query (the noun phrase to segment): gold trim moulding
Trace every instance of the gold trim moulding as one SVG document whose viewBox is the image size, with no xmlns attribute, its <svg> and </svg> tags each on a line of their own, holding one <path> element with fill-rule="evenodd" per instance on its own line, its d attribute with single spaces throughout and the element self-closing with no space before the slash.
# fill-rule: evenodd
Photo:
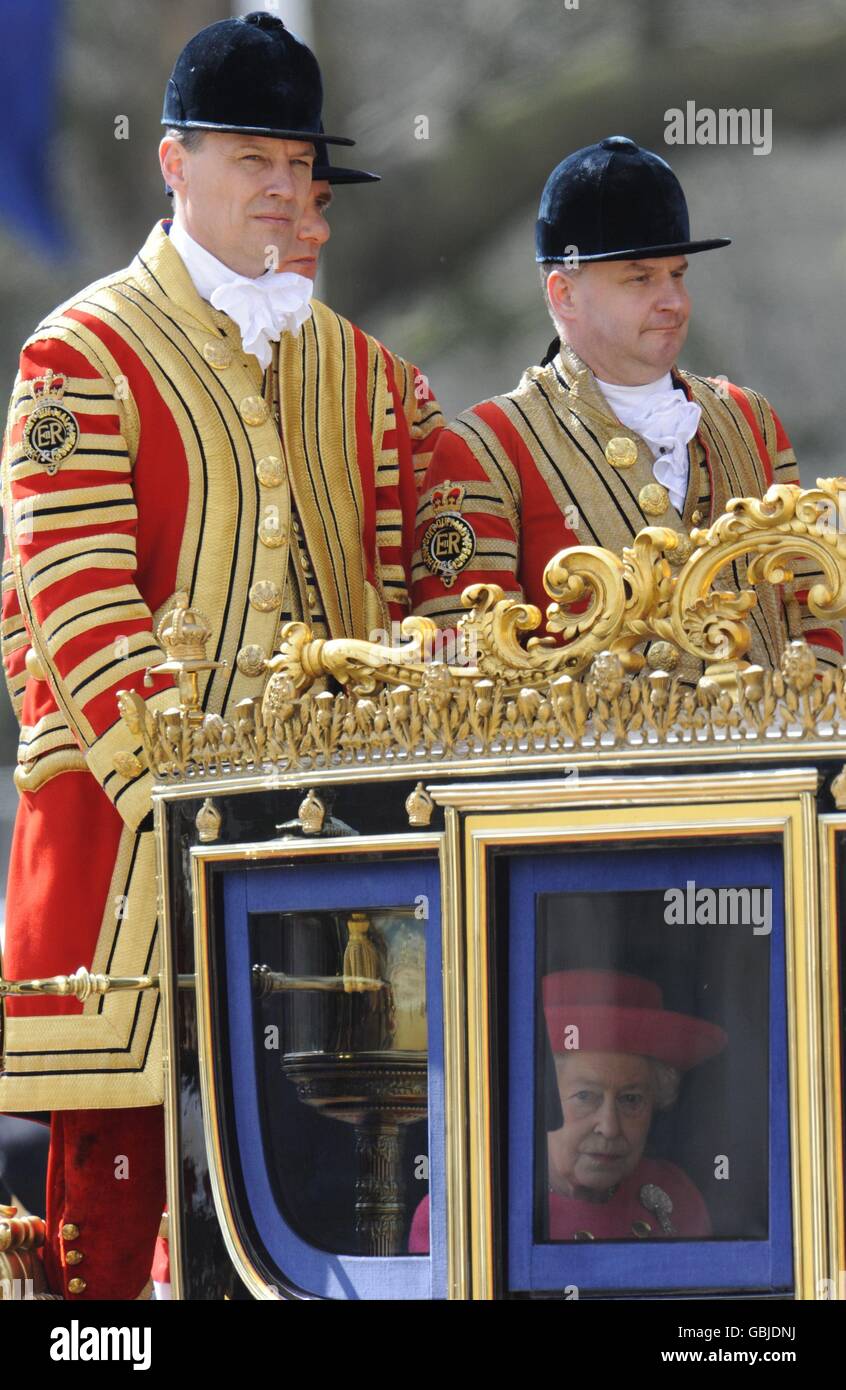
<svg viewBox="0 0 846 1390">
<path fill-rule="evenodd" d="M 821 816 L 818 820 L 819 842 L 821 934 L 821 973 L 824 984 L 822 999 L 823 1083 L 827 1102 L 824 1112 L 829 1221 L 829 1279 L 817 1294 L 838 1301 L 846 1301 L 846 1195 L 844 1191 L 843 1101 L 841 1053 L 840 943 L 838 922 L 843 909 L 839 901 L 837 863 L 837 838 L 846 835 L 846 813 Z"/>
<path fill-rule="evenodd" d="M 392 760 L 381 763 L 338 764 L 330 767 L 281 772 L 276 770 L 248 771 L 238 768 L 222 773 L 189 773 L 183 778 L 157 782 L 153 788 L 154 803 L 217 795 L 236 795 L 273 790 L 286 791 L 327 785 L 405 781 L 445 777 L 502 777 L 516 773 L 529 774 L 577 768 L 588 773 L 666 766 L 670 768 L 744 762 L 769 764 L 777 762 L 846 761 L 846 736 L 828 740 L 773 739 L 764 742 L 743 739 L 670 745 L 649 744 L 641 748 L 566 749 L 540 752 L 513 752 L 466 758 L 435 756 Z"/>
<path fill-rule="evenodd" d="M 491 1052 L 491 986 L 489 956 L 489 920 L 487 896 L 487 867 L 484 854 L 476 856 L 474 839 L 469 832 L 472 816 L 463 822 L 464 843 L 465 921 L 468 1102 L 467 1100 L 470 1295 L 473 1300 L 491 1300 L 496 1292 L 495 1227 L 493 1203 L 493 1089 L 495 1085 Z"/>
<path fill-rule="evenodd" d="M 190 848 L 191 862 L 204 864 L 237 861 L 250 862 L 260 860 L 329 855 L 346 855 L 364 853 L 428 850 L 439 850 L 442 837 L 440 833 L 422 834 L 399 834 L 379 836 L 345 836 L 337 838 L 306 841 L 293 838 L 243 842 L 234 844 L 197 845 Z"/>
<path fill-rule="evenodd" d="M 797 1046 L 789 1049 L 789 1065 L 803 1070 L 802 1086 L 797 1086 L 800 1102 L 805 1098 L 804 1115 L 800 1107 L 799 1122 L 802 1142 L 795 1145 L 791 1163 L 798 1176 L 796 1211 L 803 1207 L 804 1260 L 800 1285 L 797 1272 L 797 1294 L 805 1300 L 818 1300 L 820 1282 L 826 1275 L 829 1267 L 826 1150 L 826 1095 L 824 1083 L 824 1044 L 822 1030 L 822 996 L 825 983 L 821 971 L 823 925 L 820 908 L 817 816 L 815 799 L 808 792 L 801 797 L 802 828 L 792 827 L 798 843 L 796 862 L 803 862 L 802 883 L 796 885 L 795 901 L 799 904 L 799 920 L 807 929 L 788 936 L 787 969 L 788 981 L 793 974 L 795 995 L 800 1001 L 795 1018 Z"/>
<path fill-rule="evenodd" d="M 729 797 L 742 800 L 781 799 L 817 790 L 820 778 L 818 769 L 805 768 L 703 775 L 699 777 L 643 776 L 635 780 L 599 776 L 584 780 L 574 778 L 526 782 L 514 781 L 493 785 L 489 783 L 429 784 L 427 790 L 436 804 L 461 810 L 521 810 L 528 807 L 556 809 L 597 804 L 638 805 L 701 802 L 721 802 Z"/>
<path fill-rule="evenodd" d="M 822 1083 L 822 1059 L 833 1044 L 835 982 L 824 966 L 832 963 L 820 941 L 822 934 L 816 894 L 816 862 L 812 793 L 806 789 L 798 797 L 776 800 L 739 800 L 700 805 L 694 800 L 653 814 L 647 824 L 638 805 L 616 805 L 610 815 L 604 808 L 542 810 L 532 807 L 504 815 L 488 809 L 467 816 L 463 827 L 466 867 L 465 908 L 468 957 L 468 1129 L 472 1151 L 467 1166 L 470 1195 L 473 1298 L 495 1297 L 496 1238 L 492 1200 L 492 1070 L 490 1022 L 493 1005 L 487 947 L 487 851 L 495 846 L 630 841 L 648 836 L 672 841 L 701 835 L 733 837 L 776 833 L 784 845 L 785 916 L 794 1269 L 795 1299 L 817 1299 L 822 1282 L 830 1282 L 831 1258 L 839 1249 L 831 1225 L 842 1213 L 842 1191 L 833 1195 L 828 1161 L 834 1143 Z M 827 1001 L 821 1015 L 818 998 Z"/>
<path fill-rule="evenodd" d="M 466 975 L 461 867 L 460 821 L 454 808 L 446 808 L 444 833 L 440 851 L 443 997 L 444 1081 L 444 1140 L 447 1204 L 447 1298 L 458 1300 L 467 1300 L 471 1287 L 469 1228 L 470 1211 L 468 1141 L 468 1071 L 464 1008 Z"/>
<path fill-rule="evenodd" d="M 168 1242 L 172 1299 L 179 1301 L 184 1298 L 183 1224 L 179 1214 L 185 1209 L 181 1144 L 181 1105 L 182 1097 L 178 1065 L 179 1050 L 177 1024 L 177 991 L 171 987 L 171 981 L 177 980 L 174 957 L 175 945 L 171 913 L 170 894 L 167 888 L 170 879 L 169 850 L 165 810 L 162 802 L 153 799 L 154 828 L 157 853 L 157 909 L 160 923 L 161 979 L 160 1000 L 162 1016 L 162 1054 L 165 1145 L 165 1172 L 168 1211 L 174 1213 L 174 1220 L 169 1223 Z M 190 977 L 192 983 L 196 989 L 195 977 Z"/>
</svg>

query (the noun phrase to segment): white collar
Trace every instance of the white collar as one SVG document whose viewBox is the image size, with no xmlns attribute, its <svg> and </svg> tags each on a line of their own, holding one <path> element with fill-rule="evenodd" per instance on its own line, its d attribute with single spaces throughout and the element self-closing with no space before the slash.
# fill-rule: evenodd
<svg viewBox="0 0 846 1390">
<path fill-rule="evenodd" d="M 245 352 L 254 354 L 264 370 L 272 361 L 272 345 L 285 331 L 297 336 L 302 325 L 311 315 L 312 280 L 293 272 L 269 270 L 257 277 L 242 276 L 210 253 L 192 238 L 181 223 L 174 218 L 170 232 L 172 243 L 183 260 L 198 293 L 215 308 L 224 311 L 239 327 Z"/>
<path fill-rule="evenodd" d="M 675 388 L 671 374 L 669 371 L 655 381 L 635 386 L 608 383 L 597 377 L 596 381 L 606 399 L 611 403 L 613 399 L 635 403 L 651 403 L 654 398 L 671 393 Z"/>
<path fill-rule="evenodd" d="M 181 257 L 201 298 L 209 300 L 214 290 L 223 284 L 237 282 L 245 278 L 217 258 L 191 237 L 180 221 L 174 216 L 170 230 L 170 241 Z"/>
</svg>

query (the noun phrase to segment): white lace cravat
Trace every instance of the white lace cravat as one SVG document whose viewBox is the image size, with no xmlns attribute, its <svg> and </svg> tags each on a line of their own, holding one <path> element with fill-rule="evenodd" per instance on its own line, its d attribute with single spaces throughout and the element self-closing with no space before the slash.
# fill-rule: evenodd
<svg viewBox="0 0 846 1390">
<path fill-rule="evenodd" d="M 688 487 L 689 465 L 687 445 L 696 433 L 701 415 L 701 406 L 687 399 L 682 389 L 674 386 L 669 372 L 657 381 L 640 386 L 625 386 L 607 383 L 597 378 L 597 384 L 619 420 L 640 435 L 650 447 L 654 457 L 653 473 L 657 480 L 665 486 L 677 511 L 683 512 Z"/>
<path fill-rule="evenodd" d="M 310 279 L 292 272 L 268 271 L 256 278 L 244 277 L 228 267 L 190 237 L 181 224 L 174 219 L 170 232 L 171 242 L 182 258 L 200 296 L 231 317 L 239 327 L 245 352 L 254 354 L 263 368 L 268 368 L 272 357 L 271 343 L 279 339 L 283 332 L 297 333 L 311 314 L 310 300 L 314 284 Z"/>
</svg>

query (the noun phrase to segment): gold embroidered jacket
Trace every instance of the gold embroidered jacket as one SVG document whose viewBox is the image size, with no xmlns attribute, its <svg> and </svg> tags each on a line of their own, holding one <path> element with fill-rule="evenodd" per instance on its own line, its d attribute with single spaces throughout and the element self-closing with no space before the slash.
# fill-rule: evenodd
<svg viewBox="0 0 846 1390">
<path fill-rule="evenodd" d="M 264 687 L 257 657 L 273 652 L 281 617 L 300 610 L 328 635 L 365 637 L 408 610 L 407 576 L 413 533 L 415 455 L 424 460 L 441 420 L 430 391 L 414 387 L 419 373 L 319 301 L 297 338 L 284 334 L 267 374 L 243 348 L 235 322 L 200 298 L 162 223 L 156 226 L 130 267 L 89 287 L 48 316 L 24 346 L 8 418 L 2 470 L 6 532 L 2 640 L 5 677 L 22 732 L 16 781 L 20 795 L 8 883 L 5 975 L 11 979 L 70 972 L 81 966 L 122 976 L 157 969 L 157 917 L 153 835 L 136 831 L 151 806 L 151 776 L 125 756 L 141 752 L 118 715 L 117 690 L 135 690 L 159 711 L 175 703 L 171 677 L 144 686 L 144 671 L 163 657 L 152 635 L 176 593 L 182 590 L 211 623 L 210 657 L 227 664 L 201 678 L 202 706 L 223 714 Z M 0 1110 L 149 1105 L 161 1100 L 161 1059 L 155 991 L 87 1000 L 43 999 L 9 1001 Z"/>
</svg>

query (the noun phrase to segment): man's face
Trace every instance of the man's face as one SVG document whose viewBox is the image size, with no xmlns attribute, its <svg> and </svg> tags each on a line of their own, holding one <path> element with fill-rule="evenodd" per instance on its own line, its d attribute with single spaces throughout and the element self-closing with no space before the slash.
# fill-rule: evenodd
<svg viewBox="0 0 846 1390">
<path fill-rule="evenodd" d="M 297 227 L 311 193 L 311 168 L 316 150 L 310 142 L 207 131 L 198 148 L 190 152 L 178 141 L 166 136 L 160 146 L 161 172 L 173 190 L 179 213 L 189 235 L 230 268 L 246 276 L 257 277 L 275 265 L 277 269 L 295 247 Z"/>
<path fill-rule="evenodd" d="M 577 1051 L 554 1058 L 564 1119 L 564 1126 L 548 1135 L 549 1179 L 551 1187 L 564 1195 L 599 1199 L 637 1168 L 645 1146 L 654 1110 L 654 1097 L 648 1058 L 622 1053 Z"/>
<path fill-rule="evenodd" d="M 567 341 L 601 380 L 621 385 L 641 385 L 659 379 L 674 363 L 686 339 L 691 305 L 684 278 L 688 265 L 685 256 L 621 262 L 599 262 L 582 265 L 575 276 L 568 276 L 565 268 L 551 272 L 548 281 L 548 291 L 554 311 L 565 328 Z"/>
<path fill-rule="evenodd" d="M 333 198 L 332 189 L 327 180 L 313 181 L 306 207 L 297 225 L 295 244 L 290 253 L 280 265 L 279 270 L 290 271 L 314 279 L 318 268 L 320 251 L 331 235 L 331 231 L 326 215 Z"/>
</svg>

